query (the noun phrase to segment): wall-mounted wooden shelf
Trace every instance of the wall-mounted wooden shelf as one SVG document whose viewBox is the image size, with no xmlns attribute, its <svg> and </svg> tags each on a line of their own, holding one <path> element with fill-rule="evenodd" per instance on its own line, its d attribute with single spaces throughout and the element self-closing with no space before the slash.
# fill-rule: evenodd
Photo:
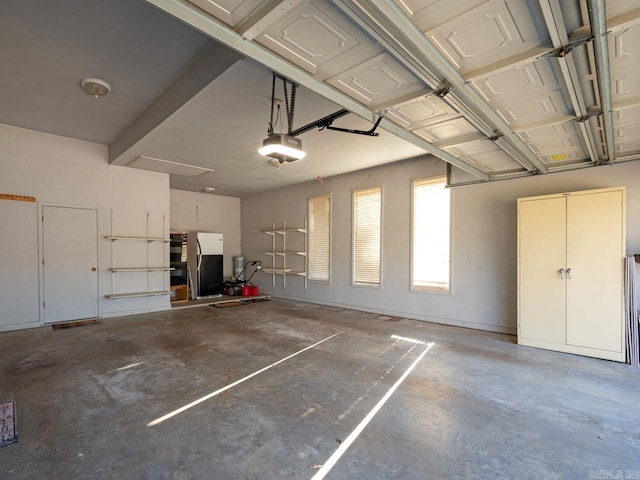
<svg viewBox="0 0 640 480">
<path fill-rule="evenodd" d="M 171 271 L 175 268 L 167 267 L 113 267 L 109 269 L 113 272 L 134 272 L 141 271 L 139 272 L 160 271 Z"/>
<path fill-rule="evenodd" d="M 118 240 L 144 241 L 150 242 L 157 241 L 161 241 L 168 242 L 171 240 L 167 238 L 157 237 L 146 237 L 126 236 L 106 236 L 105 238 L 109 239 L 113 241 Z"/>
<path fill-rule="evenodd" d="M 305 224 L 303 228 L 286 228 L 286 222 L 282 221 L 282 228 L 276 228 L 275 222 L 270 230 L 263 230 L 263 233 L 272 237 L 272 250 L 264 253 L 272 258 L 271 268 L 262 268 L 262 272 L 272 275 L 272 283 L 275 287 L 275 276 L 280 274 L 283 278 L 283 286 L 286 286 L 286 276 L 291 275 L 302 276 L 305 280 L 305 290 L 307 287 L 307 239 L 307 223 L 305 218 Z M 299 234 L 303 234 L 302 241 L 305 249 L 287 250 L 287 237 L 291 234 Z M 297 271 L 287 266 L 287 256 L 304 256 L 303 271 Z"/>
<path fill-rule="evenodd" d="M 151 291 L 147 292 L 133 292 L 129 293 L 109 294 L 105 295 L 106 298 L 111 299 L 128 298 L 141 297 L 154 296 L 169 295 L 171 291 Z"/>
<path fill-rule="evenodd" d="M 168 266 L 158 265 L 158 263 L 169 263 L 168 248 L 170 238 L 150 236 L 150 217 L 147 213 L 147 236 L 121 235 L 111 235 L 103 237 L 111 241 L 111 268 L 112 292 L 119 290 L 129 290 L 121 282 L 127 282 L 132 292 L 113 293 L 104 295 L 109 299 L 118 299 L 170 295 L 170 290 L 164 289 L 169 287 L 169 279 L 166 273 L 175 269 Z M 151 259 L 150 253 L 153 249 L 157 253 L 158 244 L 152 246 L 153 242 L 164 242 L 162 261 L 157 258 Z M 139 246 L 127 242 L 147 242 L 143 247 L 145 253 L 141 254 Z M 146 266 L 126 266 L 126 264 L 140 265 L 143 254 L 146 259 Z M 162 214 L 162 231 L 166 232 L 166 215 Z M 139 273 L 135 275 L 117 275 L 121 272 Z M 159 281 L 158 275 L 162 275 L 162 282 Z M 121 283 L 120 288 L 116 288 L 117 283 Z M 139 274 L 140 272 L 145 273 L 146 277 Z M 113 233 L 113 214 L 112 216 L 112 229 Z M 162 290 L 154 290 L 157 288 L 163 288 Z M 125 243 L 116 243 L 121 240 Z M 119 264 L 124 266 L 113 266 Z"/>
<path fill-rule="evenodd" d="M 281 275 L 288 273 L 292 273 L 292 269 L 276 268 L 263 268 L 260 270 L 266 273 L 278 274 L 282 274 Z"/>
</svg>

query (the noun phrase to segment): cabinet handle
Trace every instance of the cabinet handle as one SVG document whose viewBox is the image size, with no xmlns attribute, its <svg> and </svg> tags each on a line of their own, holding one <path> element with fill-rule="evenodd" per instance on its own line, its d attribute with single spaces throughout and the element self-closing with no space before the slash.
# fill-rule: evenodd
<svg viewBox="0 0 640 480">
<path fill-rule="evenodd" d="M 568 268 L 567 271 L 568 278 L 571 279 L 572 277 L 572 268 Z"/>
<path fill-rule="evenodd" d="M 563 268 L 562 267 L 559 271 L 561 278 L 562 279 L 566 278 L 564 277 L 565 269 Z"/>
</svg>

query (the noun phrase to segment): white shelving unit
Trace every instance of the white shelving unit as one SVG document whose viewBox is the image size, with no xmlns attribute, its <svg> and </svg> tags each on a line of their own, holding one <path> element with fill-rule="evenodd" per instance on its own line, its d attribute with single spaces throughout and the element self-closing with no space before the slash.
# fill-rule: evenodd
<svg viewBox="0 0 640 480">
<path fill-rule="evenodd" d="M 282 223 L 282 228 L 276 228 L 276 223 L 272 224 L 271 230 L 264 230 L 263 233 L 272 237 L 272 250 L 263 253 L 271 257 L 271 268 L 262 268 L 262 271 L 272 275 L 272 285 L 275 286 L 276 279 L 276 275 L 281 275 L 283 278 L 283 286 L 286 287 L 286 275 L 294 275 L 304 277 L 305 290 L 308 286 L 307 267 L 307 222 L 305 218 L 303 228 L 287 228 L 285 220 Z M 302 234 L 303 249 L 287 249 L 287 236 L 298 234 Z M 288 265 L 287 259 L 292 256 L 302 257 L 303 270 L 296 270 Z M 298 240 L 295 245 L 300 245 Z"/>
<path fill-rule="evenodd" d="M 162 242 L 166 245 L 171 239 L 162 237 L 143 236 L 111 235 L 104 238 L 111 240 L 111 259 L 112 265 L 110 268 L 112 279 L 112 292 L 116 292 L 116 286 L 118 273 L 134 273 L 138 272 L 147 274 L 146 283 L 148 288 L 144 291 L 105 294 L 105 298 L 114 299 L 170 295 L 170 290 L 150 290 L 148 287 L 150 282 L 149 275 L 153 272 L 167 272 L 173 269 L 168 266 L 153 266 L 149 265 L 150 261 L 149 245 L 155 242 Z M 114 244 L 117 242 L 147 242 L 146 253 L 146 266 L 139 267 L 121 266 L 114 266 Z M 165 251 L 164 261 L 168 263 L 168 256 Z M 149 229 L 149 217 L 147 214 L 147 232 Z M 165 286 L 168 282 L 165 274 L 163 282 Z M 163 230 L 164 232 L 165 216 L 163 215 Z"/>
</svg>

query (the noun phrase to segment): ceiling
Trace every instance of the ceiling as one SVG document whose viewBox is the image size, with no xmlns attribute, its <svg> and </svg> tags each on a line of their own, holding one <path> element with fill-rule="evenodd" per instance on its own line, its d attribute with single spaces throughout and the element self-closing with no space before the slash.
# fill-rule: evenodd
<svg viewBox="0 0 640 480">
<path fill-rule="evenodd" d="M 110 162 L 126 166 L 143 156 L 215 170 L 198 176 L 171 175 L 171 188 L 199 191 L 209 186 L 222 195 L 241 196 L 432 153 L 468 173 L 474 181 L 486 182 L 640 159 L 640 9 L 637 0 L 607 0 L 578 0 L 270 0 L 14 0 L 0 3 L 0 55 L 11 67 L 0 70 L 0 122 L 109 145 Z M 270 108 L 272 70 L 299 84 L 294 129 L 343 108 L 353 113 L 336 121 L 334 126 L 367 130 L 382 115 L 378 138 L 315 129 L 300 135 L 307 158 L 277 169 L 256 152 L 266 134 Z M 90 75 L 110 82 L 112 93 L 96 100 L 82 91 L 79 80 Z"/>
</svg>

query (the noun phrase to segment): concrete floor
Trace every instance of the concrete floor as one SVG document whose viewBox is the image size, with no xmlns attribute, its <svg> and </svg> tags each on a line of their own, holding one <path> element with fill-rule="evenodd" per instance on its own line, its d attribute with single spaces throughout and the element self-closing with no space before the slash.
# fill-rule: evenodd
<svg viewBox="0 0 640 480">
<path fill-rule="evenodd" d="M 16 399 L 19 443 L 0 449 L 0 479 L 310 479 L 426 349 L 425 345 L 390 338 L 393 334 L 435 343 L 336 463 L 326 479 L 549 479 L 640 478 L 640 372 L 627 365 L 517 346 L 514 337 L 295 302 L 274 300 L 230 308 L 201 307 L 106 320 L 103 324 L 56 331 L 46 328 L 0 334 L 0 400 Z M 148 423 L 338 332 L 343 332 L 153 427 Z"/>
</svg>

